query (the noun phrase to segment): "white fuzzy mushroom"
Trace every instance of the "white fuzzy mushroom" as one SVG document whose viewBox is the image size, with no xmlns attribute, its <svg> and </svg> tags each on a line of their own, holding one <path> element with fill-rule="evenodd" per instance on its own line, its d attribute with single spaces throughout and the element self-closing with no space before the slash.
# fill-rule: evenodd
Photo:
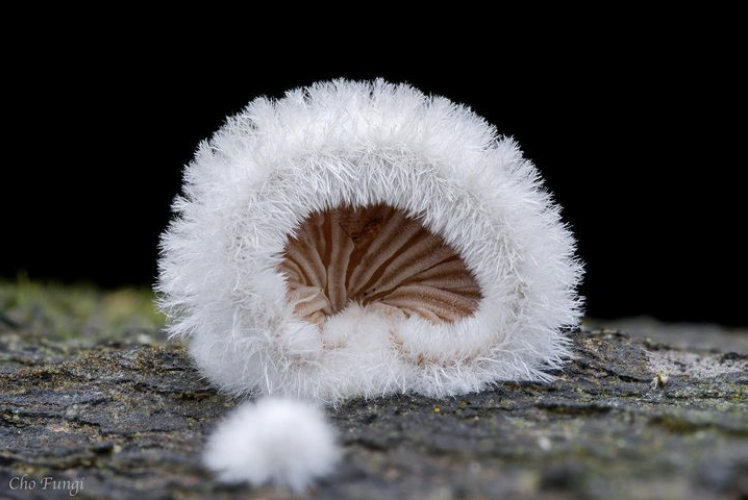
<svg viewBox="0 0 748 500">
<path fill-rule="evenodd" d="M 575 242 L 534 167 L 512 140 L 497 135 L 495 129 L 467 108 L 440 97 L 430 97 L 407 85 L 339 80 L 292 91 L 279 100 L 256 99 L 203 144 L 186 170 L 183 195 L 174 202 L 176 218 L 162 239 L 159 286 L 163 308 L 171 319 L 170 334 L 189 340 L 190 351 L 202 372 L 220 388 L 238 395 L 251 393 L 293 395 L 335 402 L 351 396 L 371 396 L 410 391 L 438 397 L 476 391 L 502 380 L 548 380 L 548 370 L 559 368 L 569 352 L 565 330 L 578 325 L 581 304 L 575 290 L 583 270 L 575 255 Z"/>
<path fill-rule="evenodd" d="M 269 398 L 265 398 L 257 402 L 244 403 L 223 421 L 209 439 L 203 457 L 205 465 L 217 474 L 220 480 L 230 483 L 249 482 L 256 487 L 266 483 L 289 487 L 297 491 L 304 490 L 314 479 L 330 474 L 340 457 L 340 451 L 336 445 L 334 432 L 320 409 L 307 402 Z"/>
</svg>

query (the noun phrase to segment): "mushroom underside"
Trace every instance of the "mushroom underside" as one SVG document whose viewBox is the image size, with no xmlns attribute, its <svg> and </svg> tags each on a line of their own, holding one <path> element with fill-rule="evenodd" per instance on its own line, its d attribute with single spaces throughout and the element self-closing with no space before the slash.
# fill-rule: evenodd
<svg viewBox="0 0 748 500">
<path fill-rule="evenodd" d="M 483 296 L 474 276 L 458 253 L 441 237 L 429 231 L 422 222 L 389 205 L 379 204 L 363 207 L 342 206 L 313 213 L 303 221 L 286 244 L 280 269 L 286 276 L 287 296 L 297 315 L 307 321 L 322 326 L 330 316 L 340 313 L 353 301 L 363 306 L 376 305 L 386 312 L 408 316 L 416 315 L 434 323 L 450 323 L 473 314 Z"/>
</svg>

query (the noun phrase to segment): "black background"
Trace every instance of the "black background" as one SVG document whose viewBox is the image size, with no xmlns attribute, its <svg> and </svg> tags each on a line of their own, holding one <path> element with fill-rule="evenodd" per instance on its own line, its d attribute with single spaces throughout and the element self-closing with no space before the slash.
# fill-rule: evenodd
<svg viewBox="0 0 748 500">
<path fill-rule="evenodd" d="M 467 105 L 496 125 L 500 133 L 514 136 L 545 177 L 578 238 L 587 273 L 582 290 L 592 317 L 613 317 L 650 314 L 665 320 L 717 322 L 745 326 L 746 279 L 744 153 L 744 105 L 738 73 L 739 61 L 691 46 L 681 51 L 665 46 L 632 51 L 562 53 L 518 64 L 498 53 L 471 61 L 460 56 L 420 57 L 401 63 L 348 59 L 348 63 L 323 66 L 310 58 L 304 63 L 277 58 L 265 64 L 255 60 L 220 61 L 197 56 L 177 60 L 169 54 L 123 51 L 103 57 L 64 51 L 19 58 L 7 79 L 13 90 L 6 93 L 8 116 L 3 168 L 0 276 L 12 279 L 21 271 L 36 279 L 70 282 L 87 281 L 108 287 L 154 283 L 158 238 L 170 219 L 170 203 L 181 187 L 181 172 L 199 143 L 257 95 L 280 97 L 287 89 L 334 77 L 365 79 L 380 77 L 409 84 Z"/>
</svg>

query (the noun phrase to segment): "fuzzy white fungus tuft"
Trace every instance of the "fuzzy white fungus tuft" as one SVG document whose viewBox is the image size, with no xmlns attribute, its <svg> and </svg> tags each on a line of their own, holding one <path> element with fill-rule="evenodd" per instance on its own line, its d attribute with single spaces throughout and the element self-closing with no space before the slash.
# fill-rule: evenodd
<svg viewBox="0 0 748 500">
<path fill-rule="evenodd" d="M 396 392 L 414 392 L 440 398 L 480 390 L 502 380 L 551 380 L 550 370 L 560 368 L 571 352 L 566 330 L 578 326 L 582 307 L 576 291 L 583 269 L 575 254 L 575 240 L 532 162 L 523 157 L 518 145 L 469 109 L 441 97 L 428 96 L 407 85 L 339 80 L 290 91 L 280 100 L 257 98 L 201 146 L 185 172 L 183 194 L 174 201 L 175 219 L 163 237 L 158 289 L 172 336 L 186 339 L 198 367 L 215 385 L 235 395 L 274 394 L 312 398 L 334 403 L 354 396 L 373 397 Z"/>
<path fill-rule="evenodd" d="M 232 483 L 248 482 L 256 486 L 271 482 L 276 485 L 289 487 L 297 491 L 304 490 L 313 480 L 331 473 L 340 456 L 340 451 L 336 443 L 334 430 L 328 423 L 322 410 L 310 403 L 296 400 L 266 398 L 256 402 L 249 402 L 242 405 L 220 424 L 209 440 L 204 455 L 204 463 L 225 482 Z"/>
</svg>

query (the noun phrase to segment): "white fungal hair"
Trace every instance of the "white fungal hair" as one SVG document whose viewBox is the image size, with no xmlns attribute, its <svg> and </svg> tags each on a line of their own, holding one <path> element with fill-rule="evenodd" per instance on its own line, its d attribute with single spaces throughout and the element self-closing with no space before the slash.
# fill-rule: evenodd
<svg viewBox="0 0 748 500">
<path fill-rule="evenodd" d="M 467 108 L 440 97 L 427 96 L 408 85 L 338 80 L 291 91 L 278 101 L 258 97 L 200 146 L 193 161 L 186 167 L 183 193 L 173 204 L 176 217 L 162 238 L 158 289 L 162 308 L 170 318 L 170 335 L 189 340 L 190 351 L 201 371 L 220 388 L 236 395 L 276 394 L 318 399 L 332 403 L 354 396 L 368 397 L 408 391 L 438 397 L 477 391 L 503 380 L 550 380 L 549 371 L 561 367 L 570 352 L 565 330 L 578 326 L 582 306 L 576 290 L 583 268 L 575 256 L 575 241 L 533 164 L 523 157 L 514 140 L 497 135 L 495 128 Z M 312 215 L 345 206 L 367 207 L 379 204 L 393 208 L 412 218 L 454 250 L 477 283 L 481 293 L 471 314 L 452 321 L 433 321 L 404 307 L 397 311 L 351 299 L 344 309 L 324 314 L 320 324 L 296 313 L 300 299 L 289 298 L 289 275 L 281 271 L 288 243 Z M 330 297 L 319 296 L 322 306 Z"/>
<path fill-rule="evenodd" d="M 277 486 L 287 486 L 298 492 L 309 486 L 314 479 L 320 478 L 332 472 L 341 455 L 335 440 L 335 434 L 321 410 L 309 402 L 271 398 L 264 398 L 258 402 L 247 402 L 238 408 L 223 421 L 209 439 L 203 457 L 205 465 L 219 476 L 220 480 L 229 483 L 248 482 L 256 487 L 270 482 Z"/>
</svg>

